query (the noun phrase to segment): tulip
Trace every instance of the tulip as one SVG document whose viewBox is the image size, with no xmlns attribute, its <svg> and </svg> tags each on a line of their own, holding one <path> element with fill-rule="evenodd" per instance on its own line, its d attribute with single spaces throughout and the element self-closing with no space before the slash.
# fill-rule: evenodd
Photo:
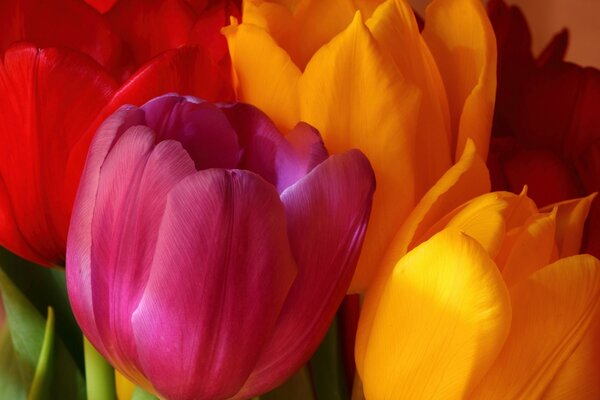
<svg viewBox="0 0 600 400">
<path fill-rule="evenodd" d="M 371 160 L 378 182 L 371 219 L 351 290 L 357 293 L 366 289 L 380 263 L 383 253 L 416 202 L 462 153 L 467 137 L 474 140 L 483 158 L 487 152 L 495 92 L 495 41 L 485 10 L 477 0 L 435 0 L 429 7 L 424 31 L 421 35 L 411 7 L 403 0 L 345 2 L 341 1 L 300 0 L 296 1 L 244 1 L 243 23 L 235 22 L 223 30 L 229 44 L 238 98 L 264 110 L 283 131 L 289 131 L 298 120 L 305 121 L 319 129 L 328 148 L 333 154 L 357 147 Z"/>
<path fill-rule="evenodd" d="M 493 0 L 487 6 L 497 36 L 499 53 L 497 107 L 495 113 L 489 163 L 494 189 L 516 191 L 527 183 L 530 195 L 538 204 L 545 205 L 600 191 L 600 166 L 598 162 L 600 131 L 600 119 L 597 111 L 600 106 L 600 70 L 589 67 L 583 67 L 563 61 L 568 45 L 568 31 L 559 32 L 538 57 L 534 58 L 531 48 L 531 35 L 525 19 L 518 7 L 506 5 L 502 0 Z M 600 257 L 600 204 L 596 201 L 592 207 L 584 242 L 585 250 Z"/>
<path fill-rule="evenodd" d="M 74 207 L 67 248 L 67 287 L 74 314 L 86 337 L 124 376 L 148 390 L 169 399 L 226 398 L 248 398 L 272 388 L 293 374 L 309 357 L 323 337 L 351 281 L 366 228 L 374 186 L 374 175 L 366 158 L 357 149 L 329 157 L 316 130 L 301 122 L 285 137 L 281 135 L 269 119 L 256 108 L 242 104 L 212 104 L 190 97 L 167 95 L 150 101 L 140 108 L 126 105 L 106 120 L 99 129 L 91 146 Z"/>
<path fill-rule="evenodd" d="M 499 399 L 528 398 L 599 398 L 600 392 L 598 381 L 600 346 L 597 339 L 600 332 L 600 262 L 591 255 L 578 255 L 585 221 L 593 196 L 562 202 L 540 211 L 524 191 L 519 195 L 506 192 L 485 193 L 490 185 L 483 162 L 476 154 L 472 145 L 468 145 L 463 156 L 432 188 L 415 208 L 385 256 L 383 266 L 366 295 L 358 330 L 356 353 L 357 366 L 367 399 L 474 398 Z M 468 199 L 476 191 L 484 193 Z"/>
<path fill-rule="evenodd" d="M 0 234 L 0 245 L 21 256 L 42 265 L 64 264 L 67 232 L 73 202 L 91 139 L 100 123 L 123 104 L 141 105 L 155 96 L 175 91 L 217 101 L 231 100 L 233 96 L 229 77 L 204 47 L 192 45 L 164 51 L 139 68 L 129 79 L 121 84 L 121 70 L 126 67 L 117 57 L 124 46 L 105 18 L 82 2 L 62 0 L 57 3 L 29 0 L 11 0 L 0 5 L 0 20 L 5 20 L 0 29 L 6 30 L 6 35 L 0 35 L 0 49 L 4 50 L 0 65 L 0 91 L 4 94 L 0 100 Z M 9 44 L 10 40 L 33 40 L 36 44 L 23 43 Z M 46 45 L 60 47 L 37 48 Z M 58 24 L 60 29 L 49 29 Z M 23 11 L 14 15 L 14 9 Z"/>
</svg>

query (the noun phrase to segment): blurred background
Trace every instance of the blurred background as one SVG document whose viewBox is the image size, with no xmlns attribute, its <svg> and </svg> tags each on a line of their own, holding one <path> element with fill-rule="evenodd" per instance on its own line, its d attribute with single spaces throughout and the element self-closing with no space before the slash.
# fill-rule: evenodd
<svg viewBox="0 0 600 400">
<path fill-rule="evenodd" d="M 520 6 L 528 21 L 532 34 L 534 55 L 537 55 L 548 42 L 553 35 L 566 26 L 570 32 L 570 43 L 566 59 L 584 66 L 591 66 L 600 67 L 600 0 L 507 0 L 507 4 L 514 4 Z M 411 4 L 424 16 L 425 5 L 431 0 L 410 0 Z"/>
</svg>

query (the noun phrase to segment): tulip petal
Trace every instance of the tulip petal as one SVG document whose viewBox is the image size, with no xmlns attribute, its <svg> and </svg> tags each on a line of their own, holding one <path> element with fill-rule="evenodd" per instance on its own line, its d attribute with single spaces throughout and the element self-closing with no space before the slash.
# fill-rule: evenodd
<svg viewBox="0 0 600 400">
<path fill-rule="evenodd" d="M 600 116 L 595 112 L 600 106 L 600 71 L 593 68 L 583 68 L 567 62 L 539 69 L 533 78 L 530 78 L 520 106 L 515 128 L 516 137 L 530 147 L 540 147 L 553 150 L 567 160 L 577 163 L 583 155 L 598 141 L 597 128 L 600 124 Z"/>
<path fill-rule="evenodd" d="M 91 283 L 94 315 L 96 324 L 107 358 L 117 365 L 124 366 L 124 372 L 130 376 L 135 375 L 128 369 L 136 347 L 131 329 L 130 318 L 142 295 L 155 254 L 155 245 L 158 240 L 161 218 L 165 210 L 168 192 L 182 179 L 196 171 L 192 160 L 178 142 L 168 140 L 155 144 L 156 134 L 148 127 L 134 126 L 123 133 L 102 164 L 94 206 L 91 229 L 92 242 L 91 251 Z"/>
<path fill-rule="evenodd" d="M 496 43 L 494 33 L 483 6 L 479 0 L 436 0 L 427 7 L 423 35 L 438 65 L 448 96 L 452 129 L 454 136 L 455 157 L 458 158 L 463 151 L 467 138 L 473 138 L 480 156 L 485 160 L 487 156 L 494 107 L 496 87 Z"/>
<path fill-rule="evenodd" d="M 12 43 L 23 41 L 33 42 L 39 48 L 53 47 L 70 48 L 88 55 L 116 76 L 120 76 L 124 50 L 121 40 L 106 21 L 92 8 L 81 1 L 73 0 L 55 0 L 50 2 L 35 0 L 3 0 L 0 5 L 0 54 L 4 52 Z"/>
<path fill-rule="evenodd" d="M 298 276 L 291 289 L 271 340 L 263 352 L 254 372 L 238 397 L 245 398 L 261 393 L 290 376 L 310 357 L 324 336 L 345 294 L 352 277 L 366 228 L 374 186 L 374 177 L 368 161 L 362 153 L 354 150 L 338 155 L 334 155 L 316 167 L 306 176 L 284 191 L 281 196 L 285 206 L 288 225 L 288 231 L 293 253 L 298 264 Z"/>
<path fill-rule="evenodd" d="M 72 223 L 69 229 L 67 252 L 66 273 L 67 287 L 72 309 L 78 323 L 86 333 L 86 337 L 103 353 L 105 352 L 98 330 L 94 316 L 94 308 L 92 300 L 91 263 L 92 232 L 91 227 L 94 214 L 94 210 L 101 170 L 103 164 L 116 138 L 129 128 L 143 123 L 143 112 L 131 106 L 124 106 L 106 120 L 100 128 L 89 149 L 89 153 L 79 188 L 71 219 Z"/>
<path fill-rule="evenodd" d="M 286 5 L 273 2 L 245 2 L 243 11 L 244 23 L 253 24 L 267 30 L 272 38 L 288 53 L 295 64 L 299 69 L 303 70 L 316 51 L 328 42 L 336 35 L 345 29 L 352 20 L 355 10 L 351 1 L 343 0 L 302 0 L 293 5 Z"/>
<path fill-rule="evenodd" d="M 505 213 L 506 230 L 509 232 L 515 228 L 519 228 L 530 218 L 535 214 L 538 213 L 538 209 L 534 201 L 528 197 L 528 186 L 523 186 L 520 194 L 518 195 L 508 192 L 499 192 L 508 203 L 508 207 Z"/>
<path fill-rule="evenodd" d="M 579 197 L 584 194 L 582 184 L 574 167 L 562 157 L 550 151 L 543 149 L 531 149 L 520 148 L 504 160 L 503 167 L 503 172 L 509 188 L 514 191 L 518 190 L 527 184 L 529 188 L 529 196 L 541 205 L 546 205 L 570 198 Z"/>
<path fill-rule="evenodd" d="M 105 13 L 113 7 L 114 5 L 118 0 L 85 0 L 85 2 L 89 4 L 93 7 L 99 12 L 104 14 Z"/>
<path fill-rule="evenodd" d="M 65 195 L 65 161 L 74 150 L 74 145 L 105 104 L 115 88 L 115 83 L 96 63 L 81 54 L 64 49 L 39 49 L 27 44 L 17 44 L 7 50 L 0 65 L 0 92 L 4 93 L 0 100 L 0 174 L 5 191 L 2 202 L 8 205 L 5 209 L 14 214 L 0 218 L 0 224 L 15 224 L 11 227 L 0 229 L 0 244 L 22 256 L 43 264 L 63 262 L 72 199 Z M 25 243 L 19 244 L 18 236 L 12 236 L 11 232 L 19 231 Z"/>
<path fill-rule="evenodd" d="M 220 68 L 210 57 L 206 50 L 198 46 L 183 46 L 160 54 L 137 71 L 119 90 L 111 102 L 112 110 L 106 110 L 108 114 L 112 113 L 115 109 L 125 104 L 141 105 L 153 98 L 168 92 L 176 92 L 182 95 L 192 95 L 210 101 L 228 101 L 233 99 L 233 92 L 229 80 L 222 72 Z"/>
<path fill-rule="evenodd" d="M 498 267 L 502 272 L 506 284 L 509 288 L 526 279 L 533 273 L 554 261 L 556 254 L 555 236 L 556 230 L 556 209 L 548 213 L 535 214 L 526 221 L 523 226 L 514 230 L 508 234 L 497 260 Z"/>
<path fill-rule="evenodd" d="M 231 17 L 240 18 L 241 14 L 235 0 L 220 0 L 207 5 L 207 7 L 201 10 L 197 9 L 198 17 L 190 33 L 188 40 L 188 44 L 197 44 L 207 49 L 210 54 L 212 59 L 216 61 L 224 61 L 229 62 L 228 46 L 226 39 L 221 33 L 221 29 L 229 23 Z"/>
<path fill-rule="evenodd" d="M 550 211 L 556 207 L 556 243 L 558 247 L 559 254 L 559 258 L 569 257 L 580 253 L 584 225 L 596 194 L 593 194 L 580 199 L 567 200 L 556 204 L 551 205 L 539 211 L 546 212 Z"/>
<path fill-rule="evenodd" d="M 225 105 L 221 106 L 240 139 L 241 144 L 244 150 L 239 168 L 249 170 L 258 174 L 276 187 L 280 193 L 308 173 L 316 166 L 329 157 L 319 134 L 315 129 L 305 123 L 300 122 L 290 133 L 283 137 L 269 118 L 260 110 L 247 104 L 237 103 L 232 105 Z"/>
<path fill-rule="evenodd" d="M 300 120 L 297 87 L 301 72 L 284 50 L 280 48 L 270 36 L 268 32 L 258 27 L 247 24 L 238 25 L 237 22 L 223 29 L 228 42 L 233 68 L 234 78 L 236 82 L 236 94 L 240 100 L 253 104 L 265 112 L 283 132 L 290 130 Z"/>
<path fill-rule="evenodd" d="M 81 171 L 85 162 L 85 157 L 93 136 L 102 122 L 120 107 L 126 104 L 131 104 L 140 106 L 153 98 L 169 92 L 177 92 L 183 95 L 191 95 L 211 101 L 219 101 L 230 100 L 233 96 L 231 85 L 228 80 L 223 77 L 219 68 L 209 57 L 204 49 L 197 47 L 183 47 L 173 50 L 167 51 L 156 57 L 125 82 L 99 114 L 76 145 L 68 161 L 67 172 L 71 176 L 67 181 L 66 197 L 72 202 L 76 193 Z"/>
<path fill-rule="evenodd" d="M 365 367 L 362 375 L 366 397 L 381 399 L 464 398 L 483 376 L 501 349 L 509 330 L 511 310 L 507 290 L 495 265 L 486 252 L 476 241 L 461 233 L 448 228 L 410 252 L 398 262 L 387 284 L 378 307 L 365 358 Z"/>
<path fill-rule="evenodd" d="M 512 5 L 507 5 L 504 0 L 489 0 L 487 4 L 488 14 L 493 27 L 497 43 L 498 60 L 497 71 L 498 82 L 497 87 L 496 106 L 494 112 L 494 135 L 505 135 L 509 133 L 514 125 L 514 117 L 522 99 L 523 89 L 534 68 L 534 61 L 531 49 L 532 42 L 531 35 L 526 19 L 519 7 Z"/>
<path fill-rule="evenodd" d="M 544 66 L 550 64 L 558 64 L 564 60 L 568 48 L 569 42 L 569 31 L 565 28 L 558 33 L 554 35 L 552 39 L 541 52 L 536 61 L 537 66 Z"/>
<path fill-rule="evenodd" d="M 350 291 L 364 291 L 395 231 L 414 205 L 415 170 L 414 143 L 419 95 L 418 89 L 403 79 L 391 59 L 387 58 L 361 20 L 359 12 L 347 29 L 318 51 L 308 65 L 300 81 L 301 118 L 318 129 L 331 153 L 339 153 L 352 148 L 358 148 L 371 160 L 379 189 L 375 192 L 373 212 L 357 269 Z"/>
<path fill-rule="evenodd" d="M 495 363 L 474 393 L 473 398 L 539 398 L 560 368 L 573 352 L 589 329 L 592 322 L 592 317 L 597 316 L 600 299 L 600 262 L 590 255 L 579 255 L 560 260 L 540 270 L 511 289 L 511 300 L 513 307 L 513 314 L 511 330 L 502 351 Z"/>
<path fill-rule="evenodd" d="M 560 369 L 544 393 L 543 399 L 595 399 L 600 398 L 600 380 L 597 379 L 600 374 L 600 342 L 598 339 L 600 336 L 600 312 L 598 310 L 593 318 L 592 326 L 588 331 L 576 349 Z"/>
<path fill-rule="evenodd" d="M 229 171 L 213 169 L 195 173 L 184 180 L 169 194 L 166 208 L 161 224 L 152 266 L 148 270 L 149 278 L 139 305 L 131 318 L 142 371 L 162 396 L 176 399 L 229 398 L 239 390 L 252 370 L 265 343 L 270 337 L 296 271 L 286 232 L 284 210 L 275 189 L 255 174 L 237 170 Z"/>
<path fill-rule="evenodd" d="M 470 199 L 489 191 L 490 183 L 485 164 L 476 151 L 474 144 L 469 139 L 461 159 L 452 167 L 443 176 L 423 197 L 408 217 L 392 241 L 374 278 L 364 298 L 357 334 L 355 354 L 357 369 L 360 374 L 364 374 L 364 359 L 369 337 L 371 333 L 374 314 L 388 278 L 399 259 L 405 255 L 408 250 L 419 244 L 416 239 L 423 236 L 426 231 L 446 214 Z"/>
<path fill-rule="evenodd" d="M 172 0 L 168 1 L 156 0 L 119 0 L 106 15 L 113 28 L 124 40 L 132 51 L 136 65 L 141 65 L 165 50 L 173 49 L 185 44 L 196 19 L 196 14 L 188 3 L 183 0 Z"/>
<path fill-rule="evenodd" d="M 441 231 L 444 228 L 452 228 L 468 235 L 478 241 L 492 259 L 496 257 L 501 248 L 505 233 L 505 214 L 508 204 L 499 193 L 488 193 L 477 197 L 450 213 L 435 224 L 429 230 L 418 242 L 423 242 L 437 232 Z"/>
<path fill-rule="evenodd" d="M 422 98 L 418 121 L 418 130 L 421 134 L 416 135 L 415 156 L 419 163 L 417 184 L 417 198 L 421 197 L 441 176 L 452 164 L 450 121 L 446 91 L 436 64 L 427 46 L 421 36 L 413 11 L 405 0 L 388 0 L 381 5 L 366 23 L 378 43 L 390 53 L 399 69 L 408 81 L 412 82 L 421 90 Z"/>
<path fill-rule="evenodd" d="M 142 106 L 146 120 L 146 125 L 155 131 L 157 135 L 157 141 L 172 139 L 180 143 L 194 161 L 197 170 L 212 168 L 237 168 L 240 156 L 240 150 L 237 135 L 224 113 L 214 104 L 193 98 L 174 95 L 165 95 L 154 99 Z"/>
</svg>

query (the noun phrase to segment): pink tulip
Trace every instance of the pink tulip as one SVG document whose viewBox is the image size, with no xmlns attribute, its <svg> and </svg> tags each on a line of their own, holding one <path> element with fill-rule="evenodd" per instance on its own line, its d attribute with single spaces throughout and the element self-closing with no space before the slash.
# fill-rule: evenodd
<svg viewBox="0 0 600 400">
<path fill-rule="evenodd" d="M 155 99 L 140 107 L 124 106 L 102 124 L 91 145 L 73 211 L 67 246 L 67 283 L 73 311 L 88 340 L 126 377 L 167 399 L 211 399 L 248 398 L 271 389 L 293 374 L 310 357 L 325 333 L 349 285 L 365 233 L 374 189 L 374 176 L 368 160 L 357 150 L 329 157 L 317 131 L 301 122 L 285 138 L 264 114 L 252 106 L 241 104 L 213 104 L 189 97 L 167 95 Z"/>
</svg>

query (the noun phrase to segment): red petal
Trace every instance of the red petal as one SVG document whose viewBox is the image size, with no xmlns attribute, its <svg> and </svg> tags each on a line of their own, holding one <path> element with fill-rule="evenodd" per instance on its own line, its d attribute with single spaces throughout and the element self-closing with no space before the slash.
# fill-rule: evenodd
<svg viewBox="0 0 600 400">
<path fill-rule="evenodd" d="M 519 108 L 523 86 L 532 72 L 535 65 L 531 50 L 531 35 L 526 20 L 520 9 L 515 6 L 507 6 L 503 0 L 491 0 L 488 4 L 488 13 L 496 35 L 498 50 L 498 67 L 497 71 L 498 83 L 496 98 L 496 108 L 494 116 L 494 135 L 501 135 L 511 134 L 516 110 Z"/>
<path fill-rule="evenodd" d="M 24 257 L 43 263 L 61 263 L 64 259 L 66 235 L 73 200 L 64 194 L 65 187 L 76 186 L 78 182 L 66 182 L 66 162 L 74 146 L 106 103 L 115 88 L 115 83 L 96 63 L 78 53 L 61 49 L 51 49 L 39 50 L 32 46 L 21 43 L 8 49 L 0 67 L 0 126 L 0 176 L 4 182 L 14 218 L 6 219 L 0 218 L 0 244 Z M 10 234 L 16 229 L 22 234 L 20 239 Z M 25 251 L 26 247 L 32 248 L 33 252 Z M 87 148 L 79 150 L 85 155 Z"/>
<path fill-rule="evenodd" d="M 529 186 L 528 194 L 540 207 L 568 199 L 582 196 L 585 192 L 575 170 L 571 164 L 550 151 L 538 149 L 534 150 L 527 150 L 523 149 L 504 163 L 504 170 L 509 186 L 509 190 L 513 192 L 519 192 L 525 184 Z"/>
<path fill-rule="evenodd" d="M 118 76 L 123 62 L 123 49 L 121 40 L 113 31 L 107 21 L 95 10 L 82 1 L 74 0 L 56 0 L 52 1 L 34 0 L 3 0 L 0 4 L 0 51 L 4 51 L 11 43 L 24 40 L 35 43 L 39 47 L 67 47 L 78 50 L 89 55 L 111 72 Z"/>
<path fill-rule="evenodd" d="M 196 19 L 196 15 L 192 8 L 183 0 L 172 0 L 168 1 L 158 0 L 120 0 L 106 15 L 113 27 L 129 46 L 133 54 L 135 65 L 142 65 L 153 57 L 166 50 L 173 49 L 185 44 Z"/>
<path fill-rule="evenodd" d="M 214 60 L 219 61 L 226 59 L 228 55 L 228 46 L 224 35 L 220 32 L 223 27 L 229 25 L 230 17 L 232 16 L 240 20 L 241 15 L 239 7 L 232 1 L 225 0 L 217 2 L 199 12 L 199 17 L 192 29 L 189 38 L 189 43 L 200 45 L 208 49 L 211 56 Z"/>
<path fill-rule="evenodd" d="M 118 0 L 84 0 L 98 11 L 103 14 L 110 10 Z"/>
<path fill-rule="evenodd" d="M 124 104 L 129 104 L 140 106 L 153 98 L 165 93 L 174 92 L 184 95 L 191 95 L 211 101 L 226 101 L 233 98 L 233 91 L 230 80 L 224 77 L 220 68 L 214 63 L 203 49 L 198 47 L 182 47 L 175 50 L 168 51 L 155 58 L 143 67 L 122 86 L 114 96 L 110 102 L 102 111 L 77 145 L 77 150 L 72 155 L 68 162 L 68 172 L 72 175 L 69 180 L 73 182 L 78 182 L 85 160 L 87 150 L 94 134 L 102 122 Z M 77 189 L 77 184 L 67 189 L 68 195 L 73 202 Z"/>
<path fill-rule="evenodd" d="M 569 39 L 569 33 L 567 29 L 563 29 L 562 31 L 555 35 L 548 45 L 543 50 L 538 57 L 536 62 L 538 66 L 544 66 L 550 64 L 556 63 L 560 63 L 564 59 L 568 47 Z"/>
<path fill-rule="evenodd" d="M 525 89 L 522 103 L 519 108 L 515 126 L 517 137 L 524 143 L 531 147 L 552 148 L 558 154 L 562 154 L 567 160 L 575 161 L 600 136 L 600 71 L 592 68 L 584 68 L 568 63 L 562 63 L 558 65 L 548 65 L 537 72 Z"/>
</svg>

